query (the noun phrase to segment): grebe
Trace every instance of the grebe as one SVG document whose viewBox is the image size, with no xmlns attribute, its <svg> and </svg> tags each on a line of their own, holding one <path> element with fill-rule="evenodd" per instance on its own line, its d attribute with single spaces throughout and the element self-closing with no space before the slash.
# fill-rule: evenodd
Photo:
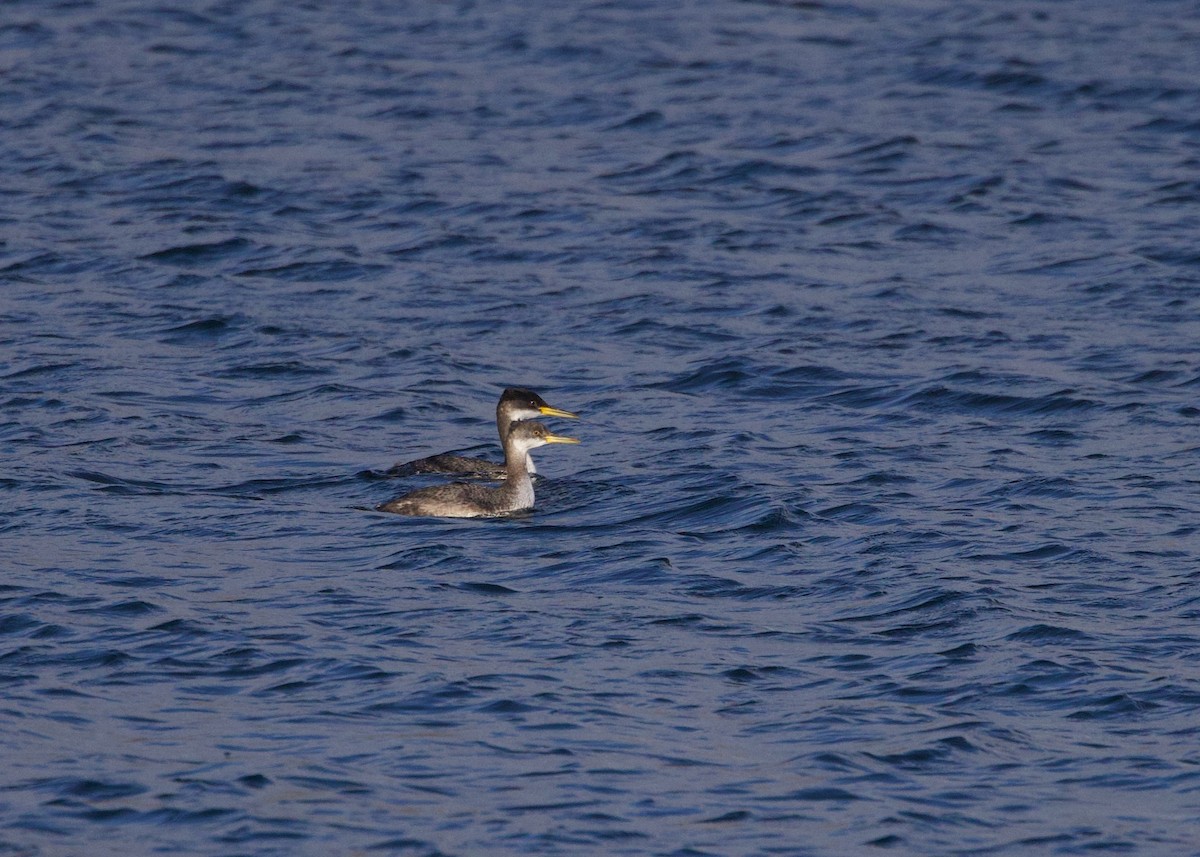
<svg viewBox="0 0 1200 857">
<path fill-rule="evenodd" d="M 505 454 L 507 465 L 506 479 L 502 485 L 496 487 L 460 482 L 419 489 L 376 507 L 380 511 L 415 516 L 458 517 L 474 517 L 495 516 L 532 508 L 534 503 L 534 491 L 528 465 L 528 450 L 552 443 L 580 444 L 577 438 L 554 435 L 542 424 L 534 421 L 517 422 L 508 432 L 505 441 Z"/>
<path fill-rule="evenodd" d="M 506 478 L 508 461 L 506 451 L 506 462 L 500 465 L 480 458 L 468 457 L 446 453 L 395 465 L 385 472 L 390 476 L 406 476 L 431 473 L 445 473 L 498 480 Z M 518 422 L 544 416 L 578 419 L 576 414 L 548 405 L 537 393 L 521 388 L 507 388 L 501 396 L 496 407 L 497 427 L 502 447 L 511 427 Z M 526 453 L 528 471 L 532 474 L 537 472 L 532 460 Z"/>
</svg>

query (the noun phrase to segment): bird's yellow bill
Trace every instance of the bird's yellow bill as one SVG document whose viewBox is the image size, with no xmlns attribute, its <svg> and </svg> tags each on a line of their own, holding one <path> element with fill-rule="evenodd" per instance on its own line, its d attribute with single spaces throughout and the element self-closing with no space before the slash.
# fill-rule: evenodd
<svg viewBox="0 0 1200 857">
<path fill-rule="evenodd" d="M 548 443 L 578 444 L 582 442 L 577 438 L 550 434 L 545 437 L 545 441 Z"/>
<path fill-rule="evenodd" d="M 578 419 L 578 415 L 574 413 L 553 407 L 549 406 L 542 406 L 537 409 L 543 415 L 564 418 Z"/>
</svg>

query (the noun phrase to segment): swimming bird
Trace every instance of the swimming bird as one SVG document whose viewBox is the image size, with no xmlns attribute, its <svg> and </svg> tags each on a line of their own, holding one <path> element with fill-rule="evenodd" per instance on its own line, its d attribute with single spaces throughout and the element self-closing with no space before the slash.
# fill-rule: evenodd
<svg viewBox="0 0 1200 857">
<path fill-rule="evenodd" d="M 528 450 L 552 443 L 579 444 L 579 439 L 551 434 L 543 424 L 533 421 L 521 421 L 512 426 L 505 438 L 506 478 L 503 484 L 497 487 L 461 482 L 418 489 L 377 507 L 378 511 L 415 516 L 460 517 L 480 517 L 495 516 L 532 508 L 534 504 L 534 489 L 528 465 Z"/>
<path fill-rule="evenodd" d="M 501 465 L 482 459 L 445 453 L 395 465 L 386 472 L 390 476 L 406 476 L 430 473 L 447 473 L 468 476 L 476 476 L 496 480 L 506 478 L 508 464 L 506 451 L 506 461 Z M 497 427 L 502 447 L 512 426 L 518 422 L 544 416 L 578 419 L 576 414 L 549 405 L 535 392 L 521 388 L 506 388 L 500 398 L 496 408 Z M 536 468 L 526 452 L 526 462 L 529 473 L 536 474 Z"/>
</svg>

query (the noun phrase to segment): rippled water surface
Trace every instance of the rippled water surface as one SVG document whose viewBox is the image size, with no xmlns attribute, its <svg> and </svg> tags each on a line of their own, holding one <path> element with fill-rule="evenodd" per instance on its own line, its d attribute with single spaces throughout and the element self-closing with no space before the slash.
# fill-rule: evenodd
<svg viewBox="0 0 1200 857">
<path fill-rule="evenodd" d="M 245 855 L 724 855 L 1200 853 L 1200 432 L 1200 20 L 1190 2 L 887 2 L 486 3 L 26 2 L 0 10 L 0 757 L 0 855 L 136 854 Z M 499 458 L 492 408 L 505 385 L 527 385 L 583 420 L 551 423 L 584 443 L 538 451 L 537 509 L 507 520 L 425 521 L 370 511 L 376 504 L 437 478 L 386 479 L 391 463 L 455 448 Z"/>
</svg>

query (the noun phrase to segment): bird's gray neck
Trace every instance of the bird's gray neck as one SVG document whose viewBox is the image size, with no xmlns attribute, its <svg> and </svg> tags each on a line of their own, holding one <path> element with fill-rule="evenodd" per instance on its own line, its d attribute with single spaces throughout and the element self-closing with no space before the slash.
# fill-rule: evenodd
<svg viewBox="0 0 1200 857">
<path fill-rule="evenodd" d="M 507 461 L 506 478 L 504 488 L 509 495 L 515 502 L 517 508 L 532 508 L 534 504 L 534 491 L 529 468 L 526 463 L 530 462 L 527 453 L 512 456 L 516 461 Z"/>
</svg>

